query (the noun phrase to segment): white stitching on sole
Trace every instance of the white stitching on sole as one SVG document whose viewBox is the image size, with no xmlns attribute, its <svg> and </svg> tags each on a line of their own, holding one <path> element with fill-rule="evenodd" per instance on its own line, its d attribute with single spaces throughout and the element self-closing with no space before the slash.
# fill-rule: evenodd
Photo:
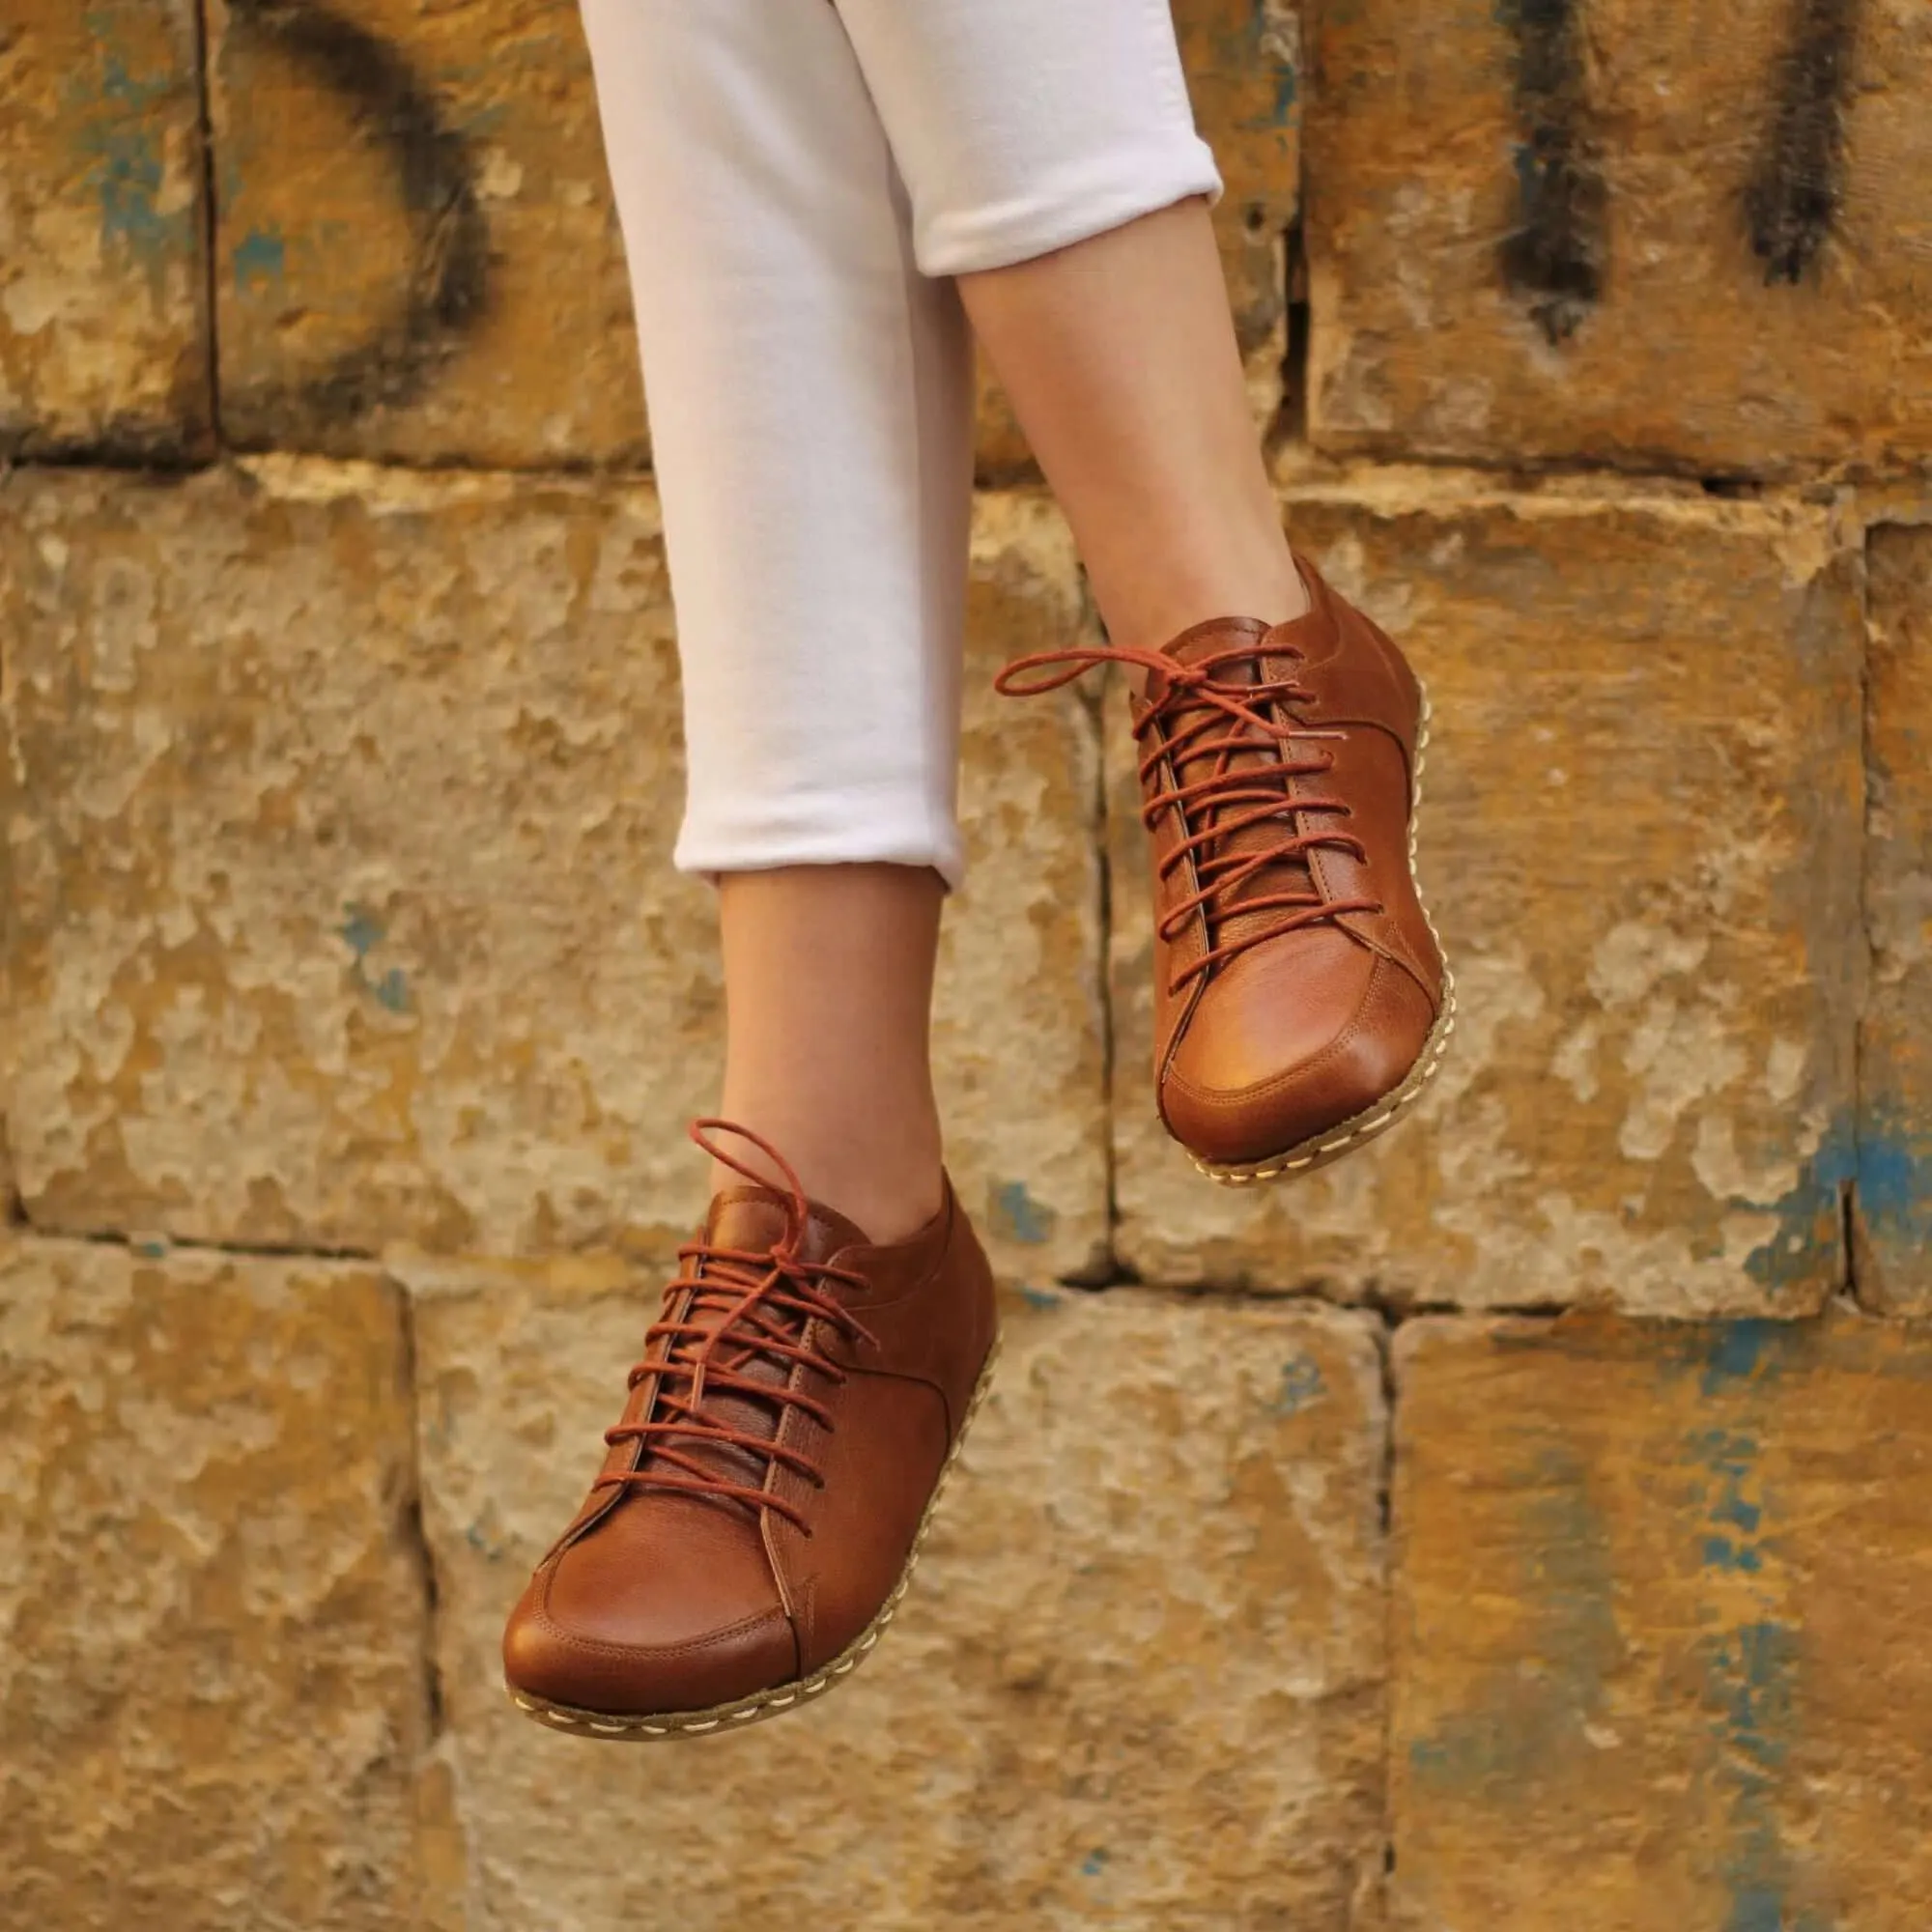
<svg viewBox="0 0 1932 1932">
<path fill-rule="evenodd" d="M 1442 1005 L 1417 1062 L 1394 1094 L 1375 1103 L 1375 1108 L 1282 1156 L 1252 1164 L 1220 1164 L 1190 1154 L 1195 1169 L 1219 1184 L 1239 1187 L 1307 1170 L 1383 1131 L 1423 1091 L 1438 1069 L 1456 1027 L 1457 1008 L 1454 977 L 1420 882 L 1416 864 L 1422 779 L 1434 708 L 1423 689 L 1407 838 L 1408 865 L 1418 903 L 1443 961 Z"/>
<path fill-rule="evenodd" d="M 547 1726 L 576 1734 L 632 1742 L 695 1736 L 770 1717 L 822 1691 L 855 1668 L 877 1643 L 907 1589 L 949 1477 L 959 1459 L 966 1435 L 985 1397 L 1002 1342 L 996 1334 L 958 1432 L 934 1486 L 895 1589 L 868 1627 L 839 1655 L 810 1676 L 709 1710 L 642 1718 L 625 1718 L 552 1705 L 506 1687 L 516 1707 Z"/>
</svg>

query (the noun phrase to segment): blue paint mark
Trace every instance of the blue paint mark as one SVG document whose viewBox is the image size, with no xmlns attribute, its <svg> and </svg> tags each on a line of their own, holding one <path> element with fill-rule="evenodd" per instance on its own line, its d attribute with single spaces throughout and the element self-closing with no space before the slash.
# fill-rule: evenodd
<svg viewBox="0 0 1932 1932">
<path fill-rule="evenodd" d="M 1763 1509 L 1744 1495 L 1744 1486 L 1753 1473 L 1759 1447 L 1755 1433 L 1713 1429 L 1693 1435 L 1688 1444 L 1690 1460 L 1705 1466 L 1717 1479 L 1717 1491 L 1709 1506 L 1703 1552 L 1705 1566 L 1753 1574 L 1763 1568 L 1759 1549 L 1751 1541 L 1763 1520 Z"/>
<path fill-rule="evenodd" d="M 1831 1932 L 1830 1924 L 1807 1911 L 1794 1917 L 1795 1858 L 1782 1833 L 1780 1790 L 1795 1730 L 1801 1634 L 1771 1613 L 1778 1598 L 1772 1587 L 1734 1582 L 1703 1613 L 1727 1622 L 1740 1586 L 1754 1595 L 1756 1614 L 1711 1633 L 1697 1646 L 1712 1744 L 1709 1772 L 1725 1809 L 1716 1864 L 1729 1899 L 1721 1932 Z M 1774 1495 L 1753 1502 L 1744 1492 L 1758 1474 L 1761 1408 L 1767 1378 L 1778 1374 L 1804 1344 L 1803 1332 L 1786 1323 L 1728 1322 L 1718 1333 L 1705 1358 L 1702 1395 L 1718 1394 L 1744 1413 L 1738 1423 L 1692 1432 L 1686 1444 L 1688 1460 L 1713 1477 L 1701 1550 L 1705 1569 L 1733 1578 L 1763 1577 L 1777 1550 L 1776 1539 L 1759 1533 L 1776 1515 Z"/>
<path fill-rule="evenodd" d="M 153 263 L 174 252 L 180 233 L 179 224 L 160 213 L 157 203 L 164 172 L 154 135 L 146 129 L 96 127 L 90 130 L 85 144 L 94 158 L 86 179 L 99 201 L 102 243 L 126 249 Z"/>
<path fill-rule="evenodd" d="M 1858 1146 L 1856 1184 L 1858 1209 L 1871 1236 L 1916 1249 L 1932 1243 L 1932 1121 L 1906 1122 L 1889 1108 L 1866 1116 Z"/>
<path fill-rule="evenodd" d="M 1109 1852 L 1103 1847 L 1094 1849 L 1087 1855 L 1080 1867 L 1083 1876 L 1091 1878 L 1099 1876 L 1108 1862 Z"/>
<path fill-rule="evenodd" d="M 1567 1764 L 1593 1756 L 1585 1728 L 1605 1709 L 1607 1680 L 1622 1667 L 1626 1648 L 1616 1618 L 1614 1568 L 1606 1529 L 1591 1492 L 1588 1466 L 1570 1445 L 1552 1445 L 1514 1478 L 1523 1492 L 1523 1520 L 1514 1542 L 1525 1569 L 1512 1590 L 1530 1617 L 1520 1653 L 1535 1668 L 1502 1667 L 1486 1674 L 1469 1707 L 1445 1715 L 1431 1734 L 1410 1744 L 1409 1759 L 1419 1778 L 1438 1788 L 1465 1789 L 1472 1784 L 1507 1783 L 1524 1794 Z"/>
<path fill-rule="evenodd" d="M 1010 1237 L 1028 1244 L 1042 1244 L 1049 1238 L 1057 1222 L 1057 1212 L 1051 1208 L 1033 1199 L 1023 1181 L 1013 1180 L 997 1186 L 993 1196 L 993 1213 L 997 1226 Z"/>
<path fill-rule="evenodd" d="M 407 976 L 400 968 L 390 968 L 378 979 L 371 973 L 370 954 L 385 936 L 386 929 L 382 921 L 365 909 L 352 907 L 337 934 L 354 953 L 352 975 L 356 983 L 389 1012 L 403 1014 L 411 1010 L 412 1001 Z"/>
<path fill-rule="evenodd" d="M 1843 1189 L 1856 1179 L 1860 1158 L 1857 1128 L 1849 1115 L 1834 1119 L 1816 1151 L 1805 1163 L 1792 1188 L 1770 1207 L 1778 1221 L 1776 1234 L 1747 1258 L 1746 1268 L 1753 1280 L 1774 1291 L 1814 1284 L 1821 1275 L 1835 1279 L 1839 1269 L 1842 1223 L 1840 1206 Z"/>
<path fill-rule="evenodd" d="M 171 82 L 166 78 L 158 80 L 137 80 L 110 43 L 115 23 L 111 13 L 95 8 L 83 15 L 92 43 L 100 51 L 101 65 L 99 96 L 138 114 L 149 110 L 170 91 Z"/>
<path fill-rule="evenodd" d="M 359 963 L 384 936 L 384 927 L 374 916 L 360 909 L 353 908 L 339 931 L 340 936 L 355 953 Z"/>
<path fill-rule="evenodd" d="M 1291 1416 L 1324 1397 L 1327 1392 L 1319 1365 L 1307 1356 L 1295 1356 L 1283 1365 L 1280 1386 L 1272 1406 L 1278 1415 Z"/>
<path fill-rule="evenodd" d="M 85 124 L 80 147 L 91 162 L 83 177 L 99 203 L 102 244 L 131 253 L 153 269 L 182 257 L 193 244 L 194 211 L 189 205 L 164 213 L 159 204 L 165 173 L 158 137 L 159 108 L 176 86 L 172 75 L 149 80 L 133 74 L 111 44 L 114 20 L 97 11 L 84 16 L 99 62 L 93 75 L 76 75 L 68 82 L 65 100 Z"/>
<path fill-rule="evenodd" d="M 1714 1333 L 1701 1384 L 1701 1394 L 1711 1397 L 1730 1382 L 1750 1380 L 1757 1373 L 1767 1346 L 1775 1340 L 1781 1324 L 1754 1316 L 1719 1324 Z"/>
<path fill-rule="evenodd" d="M 280 233 L 252 227 L 236 246 L 233 253 L 233 271 L 237 292 L 247 293 L 251 284 L 280 282 L 284 276 L 286 264 L 286 245 Z"/>
<path fill-rule="evenodd" d="M 494 1508 L 486 1508 L 482 1515 L 468 1525 L 464 1532 L 466 1542 L 492 1562 L 500 1560 L 508 1548 L 507 1543 L 496 1530 Z"/>
<path fill-rule="evenodd" d="M 133 1242 L 133 1252 L 142 1259 L 159 1261 L 167 1258 L 171 1251 L 171 1243 L 166 1237 L 144 1237 Z"/>
<path fill-rule="evenodd" d="M 1703 1368 L 1699 1393 L 1707 1398 L 1719 1397 L 1735 1389 L 1777 1378 L 1796 1363 L 1802 1367 L 1816 1339 L 1813 1331 L 1803 1322 L 1759 1317 L 1748 1317 L 1712 1324 L 1700 1337 Z M 1748 1453 L 1755 1454 L 1755 1442 L 1749 1443 Z"/>
<path fill-rule="evenodd" d="M 1017 1290 L 1021 1298 L 1028 1306 L 1037 1310 L 1047 1311 L 1056 1310 L 1062 1305 L 1062 1297 L 1057 1293 L 1023 1284 Z"/>
<path fill-rule="evenodd" d="M 1734 1524 L 1747 1534 L 1755 1532 L 1761 1519 L 1761 1510 L 1734 1492 L 1721 1496 L 1711 1512 L 1713 1521 Z"/>
<path fill-rule="evenodd" d="M 1245 73 L 1260 68 L 1273 74 L 1272 96 L 1264 114 L 1244 116 L 1241 125 L 1245 130 L 1285 129 L 1293 123 L 1298 98 L 1298 75 L 1293 62 L 1285 56 L 1266 5 L 1257 0 L 1244 33 L 1225 38 L 1218 51 L 1218 63 L 1229 72 Z"/>
<path fill-rule="evenodd" d="M 1719 1776 L 1731 1786 L 1730 1837 L 1719 1868 L 1731 1899 L 1723 1932 L 1786 1932 L 1790 1863 L 1774 1803 L 1778 1776 L 1788 1756 L 1797 1651 L 1796 1634 L 1783 1623 L 1769 1619 L 1743 1625 L 1705 1645 L 1706 1688 L 1715 1710 Z"/>
<path fill-rule="evenodd" d="M 1748 1574 L 1760 1573 L 1762 1564 L 1758 1551 L 1748 1545 L 1733 1543 L 1731 1539 L 1721 1536 L 1706 1537 L 1703 1548 L 1704 1567 Z"/>
</svg>

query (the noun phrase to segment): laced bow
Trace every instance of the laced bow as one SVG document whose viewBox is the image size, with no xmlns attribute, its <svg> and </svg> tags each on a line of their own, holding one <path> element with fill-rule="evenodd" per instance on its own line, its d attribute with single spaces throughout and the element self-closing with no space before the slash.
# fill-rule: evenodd
<svg viewBox="0 0 1932 1932">
<path fill-rule="evenodd" d="M 995 690 L 1012 696 L 1037 696 L 1061 688 L 1099 666 L 1116 663 L 1148 670 L 1151 695 L 1135 709 L 1144 824 L 1151 832 L 1165 811 L 1176 812 L 1181 838 L 1158 864 L 1160 885 L 1191 864 L 1197 887 L 1163 909 L 1156 927 L 1163 942 L 1172 942 L 1198 911 L 1207 923 L 1208 946 L 1169 983 L 1170 998 L 1243 951 L 1341 914 L 1382 910 L 1374 897 L 1329 898 L 1319 889 L 1307 856 L 1321 846 L 1346 851 L 1367 863 L 1361 839 L 1333 826 L 1297 831 L 1295 813 L 1328 812 L 1347 819 L 1352 810 L 1344 799 L 1295 790 L 1294 780 L 1322 776 L 1333 768 L 1333 753 L 1296 752 L 1297 745 L 1343 738 L 1342 731 L 1311 728 L 1266 708 L 1312 698 L 1296 678 L 1264 678 L 1259 639 L 1183 663 L 1159 651 L 1119 646 L 1077 646 L 1014 659 L 995 678 Z M 1150 786 L 1164 761 L 1174 782 Z M 1287 882 L 1262 876 L 1276 867 L 1293 868 Z M 1251 673 L 1245 682 L 1219 674 L 1238 668 Z M 1271 912 L 1283 917 L 1250 923 L 1245 916 Z M 1182 781 L 1183 771 L 1206 762 L 1206 772 Z M 1024 673 L 1051 668 L 1053 674 L 1023 681 Z M 1294 657 L 1294 649 L 1277 644 L 1271 654 Z M 1236 915 L 1243 916 L 1239 931 L 1224 929 Z"/>
<path fill-rule="evenodd" d="M 655 1376 L 659 1385 L 645 1421 L 620 1423 L 606 1433 L 606 1443 L 641 1442 L 640 1467 L 600 1476 L 594 1486 L 683 1492 L 781 1513 L 810 1537 L 811 1530 L 796 1507 L 772 1492 L 771 1481 L 781 1466 L 822 1489 L 824 1473 L 813 1460 L 777 1441 L 787 1409 L 800 1408 L 830 1432 L 836 1424 L 827 1405 L 802 1388 L 792 1371 L 800 1365 L 837 1386 L 848 1378 L 823 1352 L 806 1344 L 812 1321 L 822 1320 L 856 1343 L 875 1344 L 876 1339 L 829 1290 L 835 1284 L 865 1288 L 863 1275 L 803 1258 L 799 1251 L 809 1227 L 810 1206 L 796 1173 L 769 1142 L 748 1129 L 718 1118 L 695 1122 L 690 1137 L 714 1159 L 762 1186 L 764 1177 L 708 1136 L 726 1133 L 759 1151 L 784 1178 L 785 1227 L 781 1238 L 766 1250 L 737 1249 L 700 1240 L 679 1248 L 680 1273 L 666 1289 L 667 1313 L 685 1292 L 692 1297 L 678 1319 L 662 1319 L 646 1331 L 645 1358 L 629 1371 L 629 1389 Z M 769 1435 L 733 1424 L 719 1413 L 720 1397 L 769 1405 L 774 1412 Z M 745 1452 L 764 1463 L 763 1486 L 738 1481 L 704 1457 L 705 1450 Z"/>
</svg>

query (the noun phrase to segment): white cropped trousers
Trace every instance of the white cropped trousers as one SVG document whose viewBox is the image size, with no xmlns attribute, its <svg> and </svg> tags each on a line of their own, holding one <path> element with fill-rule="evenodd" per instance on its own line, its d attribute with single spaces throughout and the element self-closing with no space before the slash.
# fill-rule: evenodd
<svg viewBox="0 0 1932 1932">
<path fill-rule="evenodd" d="M 698 873 L 878 860 L 931 867 L 955 885 L 963 867 L 955 810 L 961 649 L 971 504 L 973 378 L 969 335 L 952 277 L 1038 256 L 1194 194 L 1218 195 L 1220 180 L 1191 114 L 1167 0 L 582 0 L 611 175 L 629 260 L 679 638 L 690 787 L 674 862 Z"/>
</svg>

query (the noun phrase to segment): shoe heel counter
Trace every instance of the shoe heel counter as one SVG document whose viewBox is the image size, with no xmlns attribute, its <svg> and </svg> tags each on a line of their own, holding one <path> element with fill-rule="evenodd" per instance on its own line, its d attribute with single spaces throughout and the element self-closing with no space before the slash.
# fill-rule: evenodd
<svg viewBox="0 0 1932 1932">
<path fill-rule="evenodd" d="M 1345 625 L 1355 632 L 1378 669 L 1388 704 L 1387 723 L 1399 732 L 1413 760 L 1423 708 L 1423 687 L 1401 646 L 1372 617 L 1339 595 L 1335 600 Z"/>
<path fill-rule="evenodd" d="M 964 1341 L 954 1402 L 955 1431 L 996 1339 L 999 1325 L 997 1282 L 991 1262 L 971 1221 L 955 1195 L 953 1203 L 955 1254 L 954 1263 L 965 1284 L 966 1318 L 961 1323 Z"/>
</svg>

